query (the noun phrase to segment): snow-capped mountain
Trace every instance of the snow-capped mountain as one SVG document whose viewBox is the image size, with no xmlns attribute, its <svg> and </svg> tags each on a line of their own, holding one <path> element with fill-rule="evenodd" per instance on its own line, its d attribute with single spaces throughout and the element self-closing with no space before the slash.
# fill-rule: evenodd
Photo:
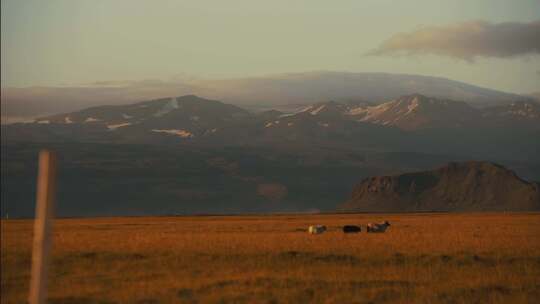
<svg viewBox="0 0 540 304">
<path fill-rule="evenodd" d="M 482 109 L 475 108 L 464 102 L 429 97 L 419 94 L 412 94 L 379 104 L 355 101 L 339 102 L 331 101 L 310 105 L 291 113 L 272 110 L 255 114 L 236 106 L 191 95 L 153 100 L 127 105 L 92 107 L 81 111 L 50 116 L 36 119 L 34 123 L 21 125 L 48 125 L 72 127 L 106 131 L 110 133 L 130 133 L 141 136 L 149 132 L 188 138 L 206 136 L 243 125 L 249 125 L 250 131 L 258 131 L 259 135 L 272 134 L 277 129 L 290 134 L 301 133 L 307 136 L 311 133 L 320 134 L 328 131 L 345 133 L 367 124 L 398 128 L 407 131 L 427 129 L 448 129 L 523 122 L 540 124 L 540 104 L 530 101 L 519 101 L 507 105 L 490 107 Z M 248 130 L 236 130 L 241 133 Z"/>
<path fill-rule="evenodd" d="M 540 124 L 540 104 L 532 101 L 518 101 L 507 105 L 490 107 L 478 109 L 465 102 L 429 97 L 419 94 L 411 94 L 380 104 L 364 103 L 339 103 L 334 101 L 314 104 L 306 107 L 298 112 L 281 115 L 281 119 L 286 119 L 288 123 L 294 123 L 294 120 L 307 119 L 318 122 L 318 124 L 327 127 L 340 121 L 350 120 L 378 125 L 395 127 L 407 131 L 430 129 L 443 129 L 490 126 L 500 125 L 504 123 L 518 123 L 523 122 Z M 277 125 L 278 121 L 271 125 Z"/>
<path fill-rule="evenodd" d="M 352 120 L 346 115 L 351 109 L 351 105 L 331 101 L 330 102 L 320 103 L 308 106 L 296 112 L 282 114 L 276 117 L 266 119 L 262 121 L 263 126 L 262 137 L 275 140 L 276 139 L 297 141 L 354 141 L 358 138 L 364 138 L 362 143 L 368 145 L 375 141 L 389 141 L 397 136 L 398 130 L 363 122 L 359 122 Z"/>
<path fill-rule="evenodd" d="M 262 133 L 267 137 L 298 140 L 311 138 L 312 139 L 326 139 L 330 140 L 342 137 L 354 138 L 354 135 L 358 135 L 372 129 L 382 129 L 372 124 L 353 121 L 346 115 L 352 108 L 350 104 L 341 103 L 333 101 L 319 103 L 307 106 L 293 113 L 285 113 L 273 118 L 264 120 L 264 129 Z"/>
<path fill-rule="evenodd" d="M 362 106 L 350 109 L 348 113 L 355 120 L 383 125 L 395 126 L 405 130 L 414 130 L 428 128 L 441 128 L 464 127 L 469 125 L 480 117 L 480 110 L 472 107 L 464 102 L 432 98 L 417 94 L 403 96 L 394 100 L 375 106 Z"/>
</svg>

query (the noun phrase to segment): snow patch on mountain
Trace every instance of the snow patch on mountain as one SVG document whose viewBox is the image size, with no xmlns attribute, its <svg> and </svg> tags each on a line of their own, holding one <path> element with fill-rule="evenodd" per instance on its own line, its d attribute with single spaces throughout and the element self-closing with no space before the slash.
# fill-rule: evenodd
<svg viewBox="0 0 540 304">
<path fill-rule="evenodd" d="M 205 130 L 203 134 L 204 136 L 212 134 L 216 132 L 217 132 L 218 128 L 212 128 L 214 129 L 209 129 Z"/>
<path fill-rule="evenodd" d="M 310 111 L 313 109 L 313 106 L 308 106 L 304 108 L 297 112 L 296 114 Z"/>
<path fill-rule="evenodd" d="M 358 107 L 350 109 L 346 114 L 351 115 L 357 115 L 362 114 L 367 112 L 367 107 L 366 107 L 360 106 L 362 107 Z"/>
<path fill-rule="evenodd" d="M 322 105 L 320 106 L 314 110 L 309 112 L 311 113 L 309 114 L 313 115 L 316 115 L 327 106 L 323 105 Z"/>
<path fill-rule="evenodd" d="M 511 110 L 507 112 L 508 114 L 512 115 L 521 116 L 527 118 L 537 118 L 539 117 L 538 108 L 540 108 L 540 107 L 533 107 L 532 104 L 528 103 L 524 103 L 520 104 L 513 103 L 509 106 L 511 106 Z"/>
<path fill-rule="evenodd" d="M 167 134 L 174 135 L 184 138 L 191 138 L 195 135 L 188 131 L 180 129 L 152 129 L 152 132 L 163 133 Z"/>
<path fill-rule="evenodd" d="M 160 117 L 173 111 L 179 108 L 179 106 L 177 98 L 171 98 L 171 100 L 167 103 L 153 115 L 156 117 Z"/>
<path fill-rule="evenodd" d="M 69 116 L 67 116 L 64 118 L 64 122 L 67 124 L 72 124 L 73 122 Z"/>
<path fill-rule="evenodd" d="M 127 122 L 125 123 L 115 124 L 111 125 L 107 125 L 107 128 L 112 131 L 113 131 L 119 128 L 124 127 L 131 125 L 131 123 Z"/>
<path fill-rule="evenodd" d="M 407 115 L 409 114 L 413 111 L 419 106 L 419 102 L 418 97 L 415 97 L 407 106 L 407 112 L 403 115 Z"/>
<path fill-rule="evenodd" d="M 93 122 L 97 122 L 102 120 L 100 119 L 95 118 L 91 117 L 87 117 L 89 118 L 86 118 L 84 122 L 86 123 Z"/>
<path fill-rule="evenodd" d="M 394 106 L 394 102 L 388 102 L 380 105 L 375 106 L 361 107 L 354 108 L 350 110 L 349 110 L 347 114 L 354 116 L 358 116 L 360 122 L 361 121 L 368 121 L 384 113 Z"/>
</svg>

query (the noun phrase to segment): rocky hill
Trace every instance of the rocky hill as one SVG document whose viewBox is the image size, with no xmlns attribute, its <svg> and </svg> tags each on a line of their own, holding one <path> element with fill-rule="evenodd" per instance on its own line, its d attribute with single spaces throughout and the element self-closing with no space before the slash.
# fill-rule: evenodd
<svg viewBox="0 0 540 304">
<path fill-rule="evenodd" d="M 426 211 L 523 211 L 540 210 L 540 189 L 538 184 L 525 181 L 519 178 L 514 172 L 494 163 L 470 161 L 471 162 L 450 163 L 436 170 L 411 173 L 389 176 L 380 176 L 367 178 L 354 188 L 351 199 L 340 207 L 344 210 L 370 212 L 403 212 Z"/>
</svg>

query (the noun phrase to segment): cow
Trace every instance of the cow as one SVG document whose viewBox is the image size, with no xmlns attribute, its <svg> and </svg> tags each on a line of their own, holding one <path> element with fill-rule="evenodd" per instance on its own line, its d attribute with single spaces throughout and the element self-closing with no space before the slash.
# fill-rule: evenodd
<svg viewBox="0 0 540 304">
<path fill-rule="evenodd" d="M 360 226 L 352 225 L 346 225 L 342 227 L 344 233 L 357 233 L 361 232 L 361 228 Z"/>
<path fill-rule="evenodd" d="M 321 234 L 327 230 L 326 226 L 322 225 L 313 225 L 308 227 L 308 233 L 313 234 Z"/>
<path fill-rule="evenodd" d="M 374 233 L 381 233 L 386 231 L 386 230 L 390 225 L 391 224 L 387 221 L 383 222 L 385 223 L 369 223 L 367 226 L 367 232 Z"/>
</svg>

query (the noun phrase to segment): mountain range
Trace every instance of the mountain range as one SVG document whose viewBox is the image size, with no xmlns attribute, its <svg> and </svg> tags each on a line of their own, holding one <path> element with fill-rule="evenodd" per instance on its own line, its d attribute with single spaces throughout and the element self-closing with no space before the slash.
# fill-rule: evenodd
<svg viewBox="0 0 540 304">
<path fill-rule="evenodd" d="M 529 180 L 540 181 L 540 111 L 538 102 L 524 100 L 486 107 L 473 106 L 468 102 L 427 96 L 418 93 L 400 96 L 388 101 L 351 99 L 316 103 L 292 108 L 258 111 L 192 95 L 155 99 L 131 104 L 99 106 L 65 113 L 40 117 L 31 122 L 1 125 L 2 161 L 2 213 L 20 217 L 31 216 L 34 210 L 36 159 L 37 152 L 45 146 L 60 153 L 58 215 L 65 216 L 219 213 L 332 211 L 344 201 L 357 183 L 368 176 L 389 176 L 430 169 L 443 163 L 479 159 L 503 164 Z M 449 181 L 433 188 L 421 188 L 424 174 L 415 183 L 413 194 L 392 193 L 393 200 L 388 205 L 372 194 L 354 195 L 346 210 L 398 211 L 405 210 L 502 210 L 527 209 L 527 191 L 511 189 L 529 189 L 513 179 L 512 175 L 489 166 L 466 165 L 463 172 L 448 179 L 445 174 L 429 173 L 429 181 Z M 462 190 L 462 178 L 485 175 L 494 176 L 495 182 L 484 183 L 482 177 Z M 517 203 L 494 199 L 496 206 L 489 205 L 490 192 Z M 456 197 L 464 198 L 465 205 L 440 204 Z M 402 178 L 388 179 L 400 189 Z M 451 189 L 452 194 L 445 195 L 441 189 Z M 479 199 L 473 202 L 468 200 L 469 195 Z M 473 191 L 476 185 L 482 196 Z M 514 187 L 505 189 L 505 183 Z"/>
<path fill-rule="evenodd" d="M 279 145 L 328 146 L 386 151 L 411 151 L 433 153 L 442 152 L 486 158 L 538 158 L 540 131 L 540 104 L 532 101 L 519 101 L 504 105 L 476 108 L 465 102 L 434 98 L 418 94 L 412 94 L 379 104 L 361 101 L 327 102 L 313 104 L 293 112 L 284 112 L 273 110 L 254 113 L 236 106 L 191 95 L 153 100 L 127 105 L 117 105 L 93 107 L 79 111 L 42 117 L 30 123 L 19 123 L 2 126 L 2 141 L 127 143 L 231 145 Z"/>
<path fill-rule="evenodd" d="M 390 176 L 379 176 L 367 178 L 355 187 L 351 199 L 342 206 L 342 210 L 369 212 L 407 212 L 430 211 L 525 211 L 540 210 L 540 184 L 528 182 L 520 178 L 513 172 L 497 164 L 486 162 L 469 161 L 471 162 L 451 163 L 434 170 L 401 174 Z"/>
<path fill-rule="evenodd" d="M 320 71 L 316 72 L 294 73 L 231 79 L 198 79 L 185 77 L 168 80 L 121 81 L 104 81 L 87 84 L 51 87 L 4 87 L 1 92 L 1 102 L 2 122 L 26 121 L 41 116 L 75 111 L 98 105 L 120 105 L 129 104 L 135 101 L 153 100 L 163 96 L 177 96 L 193 94 L 223 101 L 227 103 L 259 110 L 279 107 L 287 109 L 317 102 L 332 100 L 342 102 L 350 100 L 375 102 L 379 103 L 395 99 L 400 96 L 418 93 L 443 99 L 459 100 L 467 102 L 476 107 L 505 104 L 515 101 L 532 99 L 532 97 L 493 90 L 439 77 L 402 74 L 378 73 L 362 73 Z"/>
</svg>

